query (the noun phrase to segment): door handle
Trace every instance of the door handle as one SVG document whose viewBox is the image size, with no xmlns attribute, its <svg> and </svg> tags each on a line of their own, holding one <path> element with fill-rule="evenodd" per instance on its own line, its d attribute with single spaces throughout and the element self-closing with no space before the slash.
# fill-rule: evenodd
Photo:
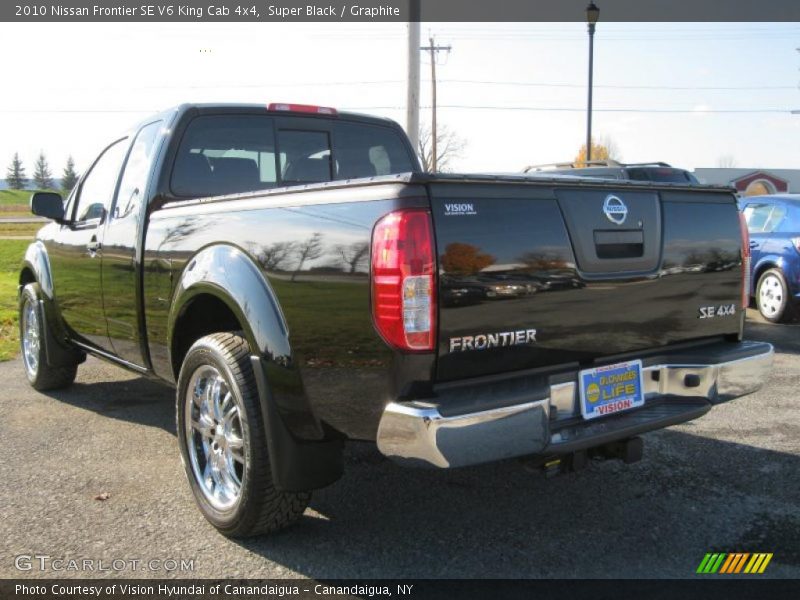
<svg viewBox="0 0 800 600">
<path fill-rule="evenodd" d="M 749 246 L 752 248 L 758 247 L 759 243 L 756 241 L 752 240 L 749 242 Z"/>
<path fill-rule="evenodd" d="M 90 254 L 93 254 L 102 248 L 102 244 L 98 241 L 96 236 L 92 236 L 91 241 L 87 244 L 87 248 Z"/>
</svg>

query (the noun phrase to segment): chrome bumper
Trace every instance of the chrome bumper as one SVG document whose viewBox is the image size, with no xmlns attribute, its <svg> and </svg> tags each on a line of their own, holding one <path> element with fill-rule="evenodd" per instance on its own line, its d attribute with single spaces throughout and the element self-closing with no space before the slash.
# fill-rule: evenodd
<svg viewBox="0 0 800 600">
<path fill-rule="evenodd" d="M 398 461 L 444 468 L 471 465 L 525 455 L 569 452 L 697 418 L 709 410 L 711 406 L 758 390 L 768 375 L 774 354 L 771 344 L 744 342 L 738 345 L 728 361 L 723 354 L 716 362 L 694 361 L 681 362 L 679 354 L 643 367 L 645 387 L 645 405 L 638 409 L 590 421 L 581 420 L 576 372 L 570 381 L 550 384 L 544 393 L 532 392 L 529 398 L 520 397 L 519 385 L 513 386 L 516 402 L 508 406 L 453 414 L 444 403 L 414 401 L 389 403 L 384 410 L 378 429 L 377 446 L 383 454 Z"/>
</svg>

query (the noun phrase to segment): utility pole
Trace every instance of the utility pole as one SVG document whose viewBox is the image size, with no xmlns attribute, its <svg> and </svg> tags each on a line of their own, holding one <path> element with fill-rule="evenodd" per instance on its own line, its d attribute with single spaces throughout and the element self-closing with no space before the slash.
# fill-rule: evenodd
<svg viewBox="0 0 800 600">
<path fill-rule="evenodd" d="M 407 100 L 406 131 L 415 153 L 419 151 L 419 117 L 420 75 L 420 0 L 409 0 L 408 45 Z"/>
<path fill-rule="evenodd" d="M 438 168 L 437 159 L 437 95 L 436 72 L 436 53 L 439 51 L 445 51 L 449 52 L 452 46 L 436 46 L 433 37 L 429 37 L 429 46 L 419 48 L 422 50 L 430 52 L 431 70 L 432 100 L 431 135 L 431 168 L 432 172 L 437 172 Z"/>
</svg>

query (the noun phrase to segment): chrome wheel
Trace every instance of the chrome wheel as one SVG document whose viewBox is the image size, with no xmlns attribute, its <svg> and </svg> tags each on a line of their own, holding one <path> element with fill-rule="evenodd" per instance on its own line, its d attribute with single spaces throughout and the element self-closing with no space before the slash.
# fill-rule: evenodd
<svg viewBox="0 0 800 600">
<path fill-rule="evenodd" d="M 780 313 L 783 308 L 784 301 L 785 301 L 782 282 L 775 274 L 767 274 L 762 280 L 759 289 L 759 307 L 764 316 L 769 317 L 773 317 Z"/>
<path fill-rule="evenodd" d="M 28 299 L 23 305 L 21 330 L 22 334 L 22 350 L 24 366 L 30 377 L 34 379 L 38 373 L 41 342 L 41 329 L 36 304 Z"/>
<path fill-rule="evenodd" d="M 184 427 L 192 471 L 201 491 L 211 505 L 218 510 L 227 510 L 234 506 L 241 496 L 246 457 L 244 447 L 244 412 L 240 400 L 217 369 L 210 365 L 202 365 L 193 372 L 186 390 Z"/>
</svg>

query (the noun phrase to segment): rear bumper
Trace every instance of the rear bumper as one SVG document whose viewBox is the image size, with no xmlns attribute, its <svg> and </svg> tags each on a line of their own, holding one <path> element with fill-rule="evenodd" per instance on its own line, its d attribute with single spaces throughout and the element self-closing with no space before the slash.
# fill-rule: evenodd
<svg viewBox="0 0 800 600">
<path fill-rule="evenodd" d="M 577 380 L 577 370 L 545 377 L 529 376 L 441 389 L 434 401 L 392 402 L 386 406 L 380 422 L 377 437 L 378 448 L 384 455 L 402 462 L 444 468 L 471 465 L 525 455 L 568 453 L 694 419 L 708 412 L 712 406 L 758 390 L 766 379 L 772 363 L 773 347 L 768 343 L 744 342 L 737 344 L 726 343 L 683 352 L 675 352 L 643 360 L 645 403 L 641 408 L 586 422 L 580 416 Z"/>
</svg>

